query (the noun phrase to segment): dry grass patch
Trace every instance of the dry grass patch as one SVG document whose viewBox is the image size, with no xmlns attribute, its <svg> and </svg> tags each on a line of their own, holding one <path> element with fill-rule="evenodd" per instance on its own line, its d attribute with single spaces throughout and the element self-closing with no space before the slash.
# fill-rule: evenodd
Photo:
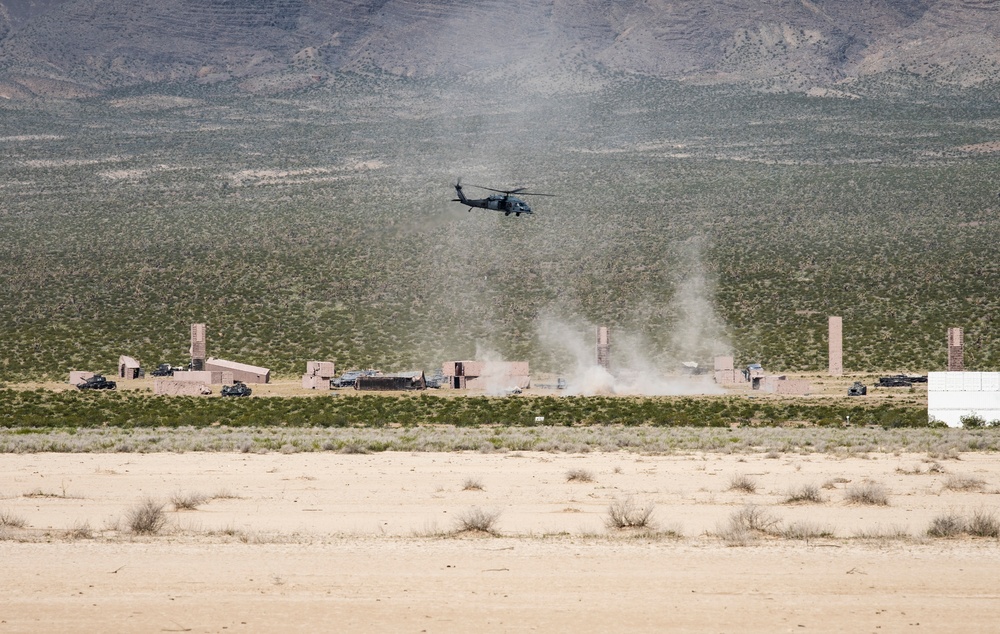
<svg viewBox="0 0 1000 634">
<path fill-rule="evenodd" d="M 948 476 L 943 483 L 943 488 L 947 490 L 965 492 L 982 490 L 986 483 L 983 479 L 966 475 L 954 474 Z"/>
<path fill-rule="evenodd" d="M 27 524 L 26 519 L 7 510 L 2 510 L 0 513 L 0 527 L 17 528 L 24 528 Z"/>
<path fill-rule="evenodd" d="M 794 489 L 790 490 L 784 502 L 785 504 L 808 503 L 822 503 L 825 501 L 820 492 L 820 488 L 813 484 L 806 484 Z"/>
<path fill-rule="evenodd" d="M 495 536 L 499 534 L 495 526 L 500 516 L 500 511 L 496 510 L 487 511 L 477 507 L 473 507 L 458 517 L 456 531 L 458 533 L 483 533 Z"/>
<path fill-rule="evenodd" d="M 845 495 L 845 500 L 850 503 L 877 506 L 889 506 L 889 496 L 887 488 L 880 483 L 872 481 L 867 481 L 847 488 Z"/>
<path fill-rule="evenodd" d="M 64 536 L 65 538 L 74 540 L 81 539 L 93 539 L 93 531 L 87 522 L 82 523 L 78 523 L 65 531 Z"/>
<path fill-rule="evenodd" d="M 728 491 L 739 491 L 745 493 L 752 494 L 756 493 L 757 485 L 754 479 L 744 474 L 738 474 L 733 476 L 730 480 Z"/>
<path fill-rule="evenodd" d="M 482 483 L 479 479 L 470 477 L 465 479 L 463 483 L 462 490 L 465 491 L 483 491 L 484 489 Z"/>
<path fill-rule="evenodd" d="M 126 524 L 133 533 L 147 535 L 157 534 L 166 524 L 166 518 L 163 504 L 147 498 L 128 511 L 126 515 Z"/>
<path fill-rule="evenodd" d="M 761 536 L 779 534 L 781 519 L 758 505 L 747 505 L 731 514 L 727 524 L 717 529 L 717 534 L 728 546 L 747 546 L 757 541 Z"/>
<path fill-rule="evenodd" d="M 171 499 L 171 503 L 176 511 L 187 510 L 196 510 L 198 506 L 206 502 L 208 497 L 200 493 L 186 493 L 188 494 L 175 493 Z"/>
<path fill-rule="evenodd" d="M 930 525 L 926 531 L 928 536 L 940 538 L 953 537 L 960 535 L 965 531 L 965 521 L 963 517 L 955 513 L 946 513 L 933 518 Z"/>
<path fill-rule="evenodd" d="M 781 536 L 787 539 L 806 540 L 821 538 L 834 538 L 834 530 L 830 527 L 811 522 L 800 521 L 791 523 L 781 531 Z"/>
<path fill-rule="evenodd" d="M 912 536 L 907 526 L 897 525 L 884 526 L 877 525 L 871 528 L 860 529 L 854 532 L 853 537 L 857 539 L 876 541 L 884 541 L 910 539 Z"/>
<path fill-rule="evenodd" d="M 566 482 L 578 482 L 587 483 L 594 482 L 594 478 L 593 473 L 585 469 L 572 469 L 566 473 Z"/>
<path fill-rule="evenodd" d="M 831 490 L 836 489 L 838 484 L 846 484 L 851 482 L 851 480 L 846 478 L 840 477 L 836 477 L 827 480 L 822 486 L 823 489 Z"/>
<path fill-rule="evenodd" d="M 655 506 L 651 504 L 641 507 L 630 497 L 623 500 L 615 500 L 609 505 L 606 520 L 607 527 L 621 530 L 626 529 L 653 528 L 652 515 Z"/>
<path fill-rule="evenodd" d="M 966 530 L 970 535 L 979 537 L 996 538 L 1000 537 L 1000 522 L 992 511 L 988 511 L 980 509 L 973 512 L 972 516 L 967 522 Z"/>
</svg>

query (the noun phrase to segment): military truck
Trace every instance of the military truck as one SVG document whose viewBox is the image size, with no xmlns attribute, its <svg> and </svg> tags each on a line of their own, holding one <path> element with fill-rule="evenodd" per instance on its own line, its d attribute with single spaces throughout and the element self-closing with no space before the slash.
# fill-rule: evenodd
<svg viewBox="0 0 1000 634">
<path fill-rule="evenodd" d="M 223 386 L 221 389 L 221 396 L 225 397 L 228 396 L 240 397 L 249 396 L 252 394 L 252 390 L 244 383 L 240 381 L 235 381 L 233 385 L 229 386 Z"/>
<path fill-rule="evenodd" d="M 154 377 L 160 377 L 173 376 L 175 370 L 180 369 L 175 367 L 168 363 L 161 363 L 150 374 Z"/>
<path fill-rule="evenodd" d="M 867 394 L 867 386 L 860 382 L 855 382 L 848 390 L 848 396 L 863 396 Z"/>
<path fill-rule="evenodd" d="M 80 390 L 112 390 L 116 389 L 116 382 L 107 379 L 102 375 L 98 374 L 90 377 L 75 386 Z"/>
</svg>

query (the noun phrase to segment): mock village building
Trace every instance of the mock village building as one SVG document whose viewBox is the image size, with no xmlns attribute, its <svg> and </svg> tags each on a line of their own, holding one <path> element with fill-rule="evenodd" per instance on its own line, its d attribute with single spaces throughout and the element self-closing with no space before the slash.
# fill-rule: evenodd
<svg viewBox="0 0 1000 634">
<path fill-rule="evenodd" d="M 212 372 L 232 372 L 233 381 L 240 381 L 244 383 L 267 384 L 270 380 L 270 370 L 267 368 L 236 362 L 213 358 L 208 358 L 205 362 L 205 370 Z"/>
</svg>

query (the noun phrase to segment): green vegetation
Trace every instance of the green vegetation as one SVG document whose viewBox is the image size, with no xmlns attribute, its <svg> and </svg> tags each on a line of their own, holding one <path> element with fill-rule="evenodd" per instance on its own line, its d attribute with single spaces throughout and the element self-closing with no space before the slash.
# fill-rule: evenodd
<svg viewBox="0 0 1000 634">
<path fill-rule="evenodd" d="M 924 407 L 861 403 L 847 406 L 835 401 L 796 400 L 780 401 L 751 400 L 738 397 L 662 397 L 652 398 L 523 396 L 514 398 L 467 397 L 456 398 L 427 395 L 399 396 L 282 397 L 238 399 L 162 396 L 131 392 L 94 393 L 70 391 L 60 392 L 0 389 L 0 428 L 40 429 L 105 427 L 141 428 L 226 425 L 232 427 L 376 427 L 433 424 L 460 426 L 499 425 L 533 427 L 536 416 L 545 416 L 545 426 L 622 425 L 626 426 L 711 427 L 814 424 L 836 428 L 845 427 L 848 415 L 852 426 L 876 425 L 886 428 L 930 427 Z"/>
<path fill-rule="evenodd" d="M 300 374 L 307 359 L 335 359 L 340 367 L 435 368 L 442 360 L 472 356 L 479 347 L 531 362 L 535 371 L 563 371 L 574 361 L 567 351 L 542 340 L 543 325 L 553 320 L 583 333 L 589 350 L 592 324 L 602 323 L 632 337 L 662 367 L 684 355 L 706 361 L 728 339 L 741 362 L 758 361 L 774 371 L 817 370 L 826 364 L 826 315 L 843 315 L 847 370 L 918 370 L 945 366 L 945 328 L 965 327 L 967 368 L 1000 368 L 1000 341 L 995 326 L 1000 282 L 997 200 L 997 153 L 962 149 L 999 138 L 1000 102 L 994 93 L 972 90 L 951 94 L 909 77 L 852 85 L 860 101 L 757 94 L 730 87 L 692 87 L 650 78 L 607 74 L 573 94 L 541 95 L 511 83 L 484 87 L 462 80 L 413 80 L 345 74 L 318 88 L 274 98 L 237 95 L 228 88 L 165 84 L 121 91 L 108 97 L 44 104 L 2 103 L 0 243 L 0 381 L 64 377 L 70 368 L 109 372 L 122 352 L 147 365 L 185 360 L 190 322 L 209 324 L 209 354 L 270 367 L 280 376 Z M 466 211 L 452 201 L 451 183 L 459 176 L 486 186 L 525 185 L 560 197 L 534 200 L 537 215 L 519 219 Z M 690 293 L 716 313 L 717 323 L 690 312 Z M 700 337 L 686 337 L 691 321 L 719 325 Z M 481 410 L 477 401 L 449 406 Z"/>
</svg>

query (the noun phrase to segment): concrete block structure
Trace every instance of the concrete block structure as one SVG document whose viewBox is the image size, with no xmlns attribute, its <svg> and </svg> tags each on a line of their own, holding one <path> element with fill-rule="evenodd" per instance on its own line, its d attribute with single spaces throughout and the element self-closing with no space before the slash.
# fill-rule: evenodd
<svg viewBox="0 0 1000 634">
<path fill-rule="evenodd" d="M 206 383 L 198 381 L 180 381 L 169 378 L 156 378 L 154 382 L 154 393 L 158 395 L 183 395 L 192 396 L 207 395 L 212 393 L 212 389 Z"/>
<path fill-rule="evenodd" d="M 963 329 L 958 327 L 948 328 L 948 371 L 953 372 L 960 372 L 964 371 L 964 336 Z"/>
<path fill-rule="evenodd" d="M 213 371 L 206 370 L 198 371 L 174 371 L 173 380 L 180 382 L 184 382 L 203 383 L 207 385 L 231 385 L 233 382 L 233 376 L 232 372 Z"/>
<path fill-rule="evenodd" d="M 129 356 L 121 355 L 118 361 L 118 378 L 125 380 L 133 380 L 142 378 L 143 374 L 141 364 L 135 359 Z"/>
<path fill-rule="evenodd" d="M 335 364 L 332 362 L 318 361 L 307 361 L 306 373 L 302 377 L 302 388 L 309 389 L 327 390 L 331 389 L 329 380 L 335 377 Z"/>
<path fill-rule="evenodd" d="M 232 372 L 233 380 L 245 383 L 265 384 L 270 382 L 270 370 L 267 368 L 236 362 L 213 358 L 207 358 L 204 364 L 206 370 L 214 372 Z"/>
<path fill-rule="evenodd" d="M 444 363 L 442 367 L 442 373 L 445 378 L 443 386 L 455 389 L 480 389 L 488 391 L 508 389 L 516 387 L 523 389 L 530 387 L 529 362 L 477 361 L 453 361 Z"/>
<path fill-rule="evenodd" d="M 354 386 L 356 390 L 365 391 L 386 391 L 419 390 L 426 389 L 426 381 L 423 371 L 388 374 L 380 376 L 361 376 L 357 378 Z"/>
<path fill-rule="evenodd" d="M 828 326 L 828 339 L 829 373 L 830 376 L 843 376 L 843 347 L 842 318 L 839 316 L 830 316 Z"/>
<path fill-rule="evenodd" d="M 597 364 L 604 369 L 610 372 L 610 336 L 608 327 L 604 326 L 600 326 L 597 330 L 597 337 L 596 360 Z"/>
<path fill-rule="evenodd" d="M 74 386 L 85 381 L 91 377 L 95 376 L 95 373 L 86 371 L 71 371 L 69 374 L 69 383 Z"/>
<path fill-rule="evenodd" d="M 306 374 L 316 376 L 327 378 L 332 378 L 336 375 L 335 370 L 335 363 L 327 361 L 308 361 L 307 363 Z"/>
<path fill-rule="evenodd" d="M 811 391 L 811 385 L 809 381 L 798 379 L 789 379 L 783 375 L 766 375 L 753 378 L 753 389 L 758 389 L 762 392 L 785 395 L 808 395 Z"/>
<path fill-rule="evenodd" d="M 196 323 L 191 325 L 191 345 L 190 349 L 191 357 L 191 369 L 197 371 L 204 370 L 207 351 L 206 336 L 206 325 L 203 323 Z"/>
<path fill-rule="evenodd" d="M 309 389 L 326 391 L 331 389 L 330 382 L 330 378 L 308 374 L 304 374 L 302 377 L 302 385 L 303 389 Z"/>
<path fill-rule="evenodd" d="M 714 369 L 715 383 L 722 385 L 727 385 L 737 383 L 734 365 L 734 356 L 716 356 L 714 359 Z M 742 375 L 739 377 L 742 379 Z"/>
<path fill-rule="evenodd" d="M 961 427 L 961 417 L 971 415 L 981 416 L 986 422 L 1000 420 L 1000 372 L 971 372 L 949 371 L 949 372 L 928 372 L 928 417 L 945 422 L 950 427 Z"/>
</svg>

